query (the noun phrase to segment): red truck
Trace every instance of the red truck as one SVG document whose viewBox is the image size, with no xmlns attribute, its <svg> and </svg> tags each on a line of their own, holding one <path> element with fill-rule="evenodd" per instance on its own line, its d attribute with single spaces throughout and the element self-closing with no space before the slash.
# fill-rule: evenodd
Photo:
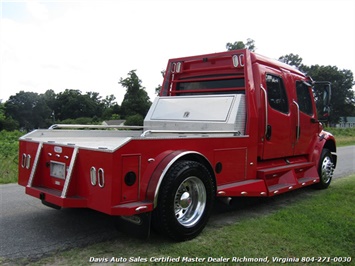
<svg viewBox="0 0 355 266">
<path fill-rule="evenodd" d="M 293 67 L 246 50 L 236 50 L 226 52 L 179 58 L 169 60 L 160 94 L 153 103 L 141 128 L 91 126 L 55 125 L 48 129 L 32 131 L 19 139 L 19 184 L 25 187 L 26 194 L 38 198 L 46 205 L 58 208 L 88 208 L 114 216 L 119 216 L 133 226 L 141 227 L 144 232 L 149 232 L 151 226 L 166 235 L 178 241 L 192 239 L 202 231 L 208 220 L 215 200 L 238 197 L 270 197 L 307 186 L 327 188 L 331 181 L 336 164 L 336 145 L 334 137 L 324 130 L 317 115 L 317 102 L 321 107 L 320 112 L 328 112 L 331 88 L 328 82 L 321 83 L 323 89 L 315 91 L 313 80 Z"/>
</svg>

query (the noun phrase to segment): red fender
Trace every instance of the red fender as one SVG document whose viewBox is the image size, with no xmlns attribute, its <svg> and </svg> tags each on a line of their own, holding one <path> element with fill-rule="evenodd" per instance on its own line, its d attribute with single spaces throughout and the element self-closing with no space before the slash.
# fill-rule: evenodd
<svg viewBox="0 0 355 266">
<path fill-rule="evenodd" d="M 329 149 L 332 153 L 334 159 L 334 163 L 336 166 L 337 157 L 334 153 L 336 152 L 336 141 L 333 135 L 330 133 L 326 131 L 322 130 L 319 135 L 318 141 L 316 143 L 314 147 L 313 151 L 310 155 L 311 157 L 310 159 L 316 163 L 316 166 L 318 170 L 320 157 L 323 149 L 325 148 Z"/>
<path fill-rule="evenodd" d="M 180 158 L 186 155 L 194 154 L 195 155 L 201 156 L 208 161 L 205 156 L 204 156 L 198 152 L 194 151 L 178 150 L 176 151 L 167 151 L 170 152 L 170 153 L 166 155 L 167 152 L 163 152 L 166 156 L 163 158 L 161 160 L 158 164 L 154 171 L 151 175 L 146 194 L 146 200 L 154 203 L 154 208 L 156 207 L 158 198 L 158 194 L 161 183 L 166 173 L 173 164 L 174 163 Z M 162 156 L 159 155 L 157 158 Z"/>
</svg>

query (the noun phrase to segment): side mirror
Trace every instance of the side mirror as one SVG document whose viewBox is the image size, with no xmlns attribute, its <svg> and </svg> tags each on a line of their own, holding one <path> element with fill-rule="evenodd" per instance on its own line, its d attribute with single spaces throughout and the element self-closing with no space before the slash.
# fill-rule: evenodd
<svg viewBox="0 0 355 266">
<path fill-rule="evenodd" d="M 317 81 L 313 83 L 313 89 L 317 108 L 318 118 L 320 121 L 329 122 L 330 113 L 331 109 L 330 110 L 331 90 L 331 83 L 329 82 L 319 82 Z"/>
</svg>

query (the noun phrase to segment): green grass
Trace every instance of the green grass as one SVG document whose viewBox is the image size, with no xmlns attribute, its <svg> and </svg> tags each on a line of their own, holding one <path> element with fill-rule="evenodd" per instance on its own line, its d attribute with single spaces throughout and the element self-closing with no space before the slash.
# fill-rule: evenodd
<svg viewBox="0 0 355 266">
<path fill-rule="evenodd" d="M 314 257 L 316 258 L 351 257 L 354 263 L 355 257 L 355 175 L 340 179 L 334 180 L 328 190 L 312 190 L 306 187 L 306 197 L 299 199 L 275 212 L 258 215 L 254 218 L 244 217 L 237 223 L 216 228 L 208 226 L 201 235 L 191 241 L 178 243 L 172 242 L 166 239 L 155 236 L 147 241 L 141 241 L 127 237 L 113 241 L 103 242 L 83 248 L 76 248 L 72 250 L 58 253 L 35 263 L 32 265 L 88 265 L 90 257 L 111 259 L 112 258 L 145 258 L 149 261 L 153 257 L 176 258 L 180 257 L 180 263 L 183 257 L 193 258 L 198 257 L 206 260 L 210 258 L 229 258 L 229 263 L 221 263 L 217 265 L 258 265 L 262 263 L 231 263 L 232 257 L 249 258 L 267 258 L 272 266 L 273 257 L 290 258 Z M 319 265 L 351 265 L 342 263 L 313 263 Z M 149 265 L 175 265 L 170 263 L 152 263 Z M 311 264 L 300 261 L 297 265 L 307 265 Z M 147 265 L 142 262 L 134 265 Z M 287 263 L 284 265 L 292 265 L 296 263 Z"/>
<path fill-rule="evenodd" d="M 4 184 L 17 182 L 18 164 L 18 138 L 25 133 L 17 131 L 10 132 L 4 131 L 0 131 L 0 184 Z"/>
<path fill-rule="evenodd" d="M 339 147 L 344 146 L 355 145 L 355 128 L 325 128 L 325 130 L 333 134 L 336 140 L 336 145 Z"/>
</svg>

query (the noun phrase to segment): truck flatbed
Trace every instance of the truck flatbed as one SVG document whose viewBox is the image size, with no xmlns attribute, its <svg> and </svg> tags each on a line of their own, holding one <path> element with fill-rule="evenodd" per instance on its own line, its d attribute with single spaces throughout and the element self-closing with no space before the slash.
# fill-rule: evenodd
<svg viewBox="0 0 355 266">
<path fill-rule="evenodd" d="M 112 152 L 116 150 L 133 138 L 139 137 L 143 131 L 129 131 L 107 130 L 36 130 L 20 138 L 27 141 L 50 143 L 59 145 L 72 146 L 76 146 L 80 148 L 99 150 L 105 151 Z"/>
</svg>

